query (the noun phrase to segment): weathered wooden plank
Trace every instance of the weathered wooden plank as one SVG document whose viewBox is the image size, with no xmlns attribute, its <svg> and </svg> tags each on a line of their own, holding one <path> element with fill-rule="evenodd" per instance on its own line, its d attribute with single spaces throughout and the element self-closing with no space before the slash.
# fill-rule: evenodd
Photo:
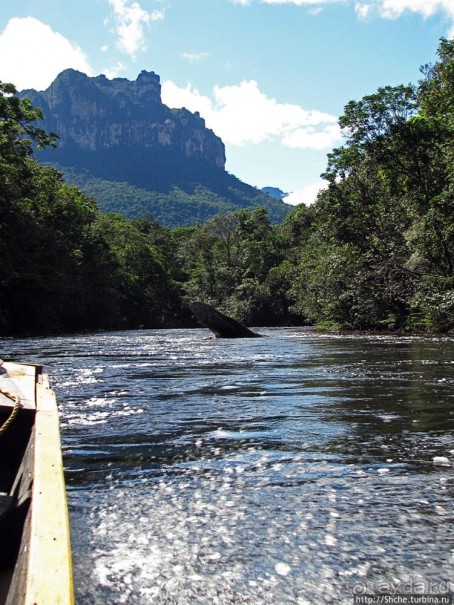
<svg viewBox="0 0 454 605">
<path fill-rule="evenodd" d="M 14 495 L 15 505 L 14 509 L 10 511 L 8 516 L 4 521 L 8 528 L 6 532 L 2 532 L 4 563 L 8 561 L 10 566 L 2 567 L 5 574 L 4 582 L 8 584 L 7 595 L 5 605 L 23 605 L 25 597 L 25 581 L 27 574 L 29 545 L 30 539 L 30 505 L 32 494 L 34 467 L 34 427 L 27 441 L 28 444 L 24 454 L 14 482 L 11 488 L 10 494 Z M 15 424 L 8 430 L 7 437 L 12 433 L 17 435 L 17 420 Z M 8 568 L 10 572 L 9 582 L 7 578 Z M 26 412 L 34 416 L 35 412 Z M 17 548 L 17 560 L 14 554 Z"/>
<path fill-rule="evenodd" d="M 0 367 L 0 389 L 20 397 L 21 401 L 22 407 L 30 409 L 35 409 L 36 405 L 35 400 L 36 366 L 19 364 L 12 362 L 4 362 Z M 13 402 L 0 393 L 0 405 L 12 406 Z"/>
<path fill-rule="evenodd" d="M 22 504 L 25 500 L 32 498 L 32 488 L 34 480 L 34 427 L 31 432 L 30 440 L 23 456 L 22 461 L 17 471 L 15 480 L 12 486 L 10 493 L 16 497 L 18 506 Z"/>
<path fill-rule="evenodd" d="M 73 591 L 71 557 L 69 525 L 63 470 L 58 413 L 54 392 L 47 386 L 45 378 L 42 384 L 36 384 L 37 408 L 35 426 L 36 435 L 35 444 L 35 472 L 31 516 L 31 528 L 25 605 L 68 605 L 73 604 Z"/>
<path fill-rule="evenodd" d="M 28 550 L 30 531 L 30 521 L 31 513 L 30 508 L 24 507 L 19 515 L 19 518 L 25 514 L 22 527 L 22 537 L 20 541 L 20 546 L 17 558 L 14 567 L 9 570 L 11 575 L 5 605 L 24 605 L 25 601 L 25 591 L 27 572 Z M 5 569 L 3 573 L 8 574 L 8 569 Z M 3 579 L 8 583 L 7 578 Z M 20 521 L 16 519 L 16 523 Z"/>
</svg>

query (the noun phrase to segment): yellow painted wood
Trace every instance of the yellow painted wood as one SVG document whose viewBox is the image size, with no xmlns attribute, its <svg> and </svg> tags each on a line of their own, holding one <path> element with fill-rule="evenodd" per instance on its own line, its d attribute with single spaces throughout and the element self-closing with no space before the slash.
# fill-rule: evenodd
<svg viewBox="0 0 454 605">
<path fill-rule="evenodd" d="M 36 384 L 36 399 L 37 407 L 35 429 L 35 472 L 33 488 L 31 518 L 31 534 L 29 547 L 28 566 L 24 605 L 70 605 L 74 604 L 69 525 L 63 470 L 58 413 L 54 394 L 45 379 L 43 384 Z"/>
<path fill-rule="evenodd" d="M 36 367 L 31 365 L 18 364 L 13 362 L 5 362 L 0 367 L 0 389 L 4 390 L 12 394 L 20 396 L 23 408 L 35 409 L 35 383 Z M 12 405 L 11 401 L 0 394 L 0 405 Z"/>
</svg>

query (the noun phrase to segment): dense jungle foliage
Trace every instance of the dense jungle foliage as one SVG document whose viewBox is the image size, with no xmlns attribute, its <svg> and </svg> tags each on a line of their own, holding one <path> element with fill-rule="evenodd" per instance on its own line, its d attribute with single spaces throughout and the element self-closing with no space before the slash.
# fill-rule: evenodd
<svg viewBox="0 0 454 605">
<path fill-rule="evenodd" d="M 99 211 L 96 202 L 65 182 L 58 170 L 41 165 L 33 158 L 32 145 L 55 145 L 55 137 L 35 126 L 42 113 L 26 99 L 18 99 L 12 84 L 0 84 L 0 331 L 1 335 L 46 333 L 63 331 L 192 325 L 187 303 L 197 299 L 208 302 L 238 319 L 252 325 L 317 324 L 326 328 L 404 330 L 453 332 L 454 328 L 454 145 L 454 41 L 440 41 L 437 64 L 422 68 L 423 77 L 418 86 L 385 87 L 359 101 L 349 102 L 340 121 L 346 144 L 329 155 L 325 178 L 329 184 L 312 207 L 299 206 L 279 227 L 271 224 L 265 209 L 243 210 L 216 216 L 200 226 L 169 229 L 158 224 L 151 218 L 133 220 Z"/>
<path fill-rule="evenodd" d="M 181 186 L 167 184 L 167 189 L 160 191 L 158 180 L 154 178 L 147 188 L 134 185 L 129 182 L 102 179 L 81 168 L 68 167 L 59 164 L 54 166 L 63 173 L 65 181 L 75 184 L 83 193 L 96 199 L 99 209 L 104 213 L 118 213 L 128 218 L 137 218 L 152 214 L 155 221 L 164 226 L 172 227 L 200 225 L 217 214 L 231 212 L 243 207 L 266 207 L 272 222 L 279 224 L 288 213 L 290 207 L 271 198 L 263 192 L 243 183 L 220 168 L 208 167 L 200 162 L 192 162 L 187 159 L 177 167 L 169 154 L 162 164 L 162 173 L 168 172 L 171 166 L 175 166 L 175 173 L 180 181 Z M 189 164 L 193 166 L 192 179 L 187 178 Z M 147 165 L 148 160 L 142 152 L 139 161 Z M 203 179 L 197 180 L 197 172 L 206 174 Z M 159 171 L 156 167 L 157 162 L 153 160 L 154 170 Z"/>
</svg>

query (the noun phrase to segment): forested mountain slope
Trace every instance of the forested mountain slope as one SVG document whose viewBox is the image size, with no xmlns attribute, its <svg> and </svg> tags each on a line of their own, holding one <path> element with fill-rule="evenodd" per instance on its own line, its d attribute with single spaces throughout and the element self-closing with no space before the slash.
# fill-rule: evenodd
<svg viewBox="0 0 454 605">
<path fill-rule="evenodd" d="M 385 86 L 358 101 L 348 103 L 339 121 L 347 143 L 329 155 L 325 177 L 329 184 L 311 207 L 299 206 L 280 225 L 272 224 L 265 208 L 239 209 L 212 217 L 200 226 L 168 228 L 151 219 L 128 219 L 120 215 L 101 213 L 94 199 L 64 181 L 59 171 L 36 161 L 32 143 L 46 149 L 54 143 L 54 138 L 36 125 L 43 114 L 27 99 L 16 97 L 14 85 L 0 83 L 0 335 L 53 333 L 66 331 L 133 328 L 181 327 L 194 325 L 188 306 L 194 299 L 206 302 L 248 325 L 310 324 L 332 329 L 355 330 L 383 330 L 401 333 L 454 333 L 454 41 L 441 40 L 436 65 L 424 67 L 419 85 Z M 444 346 L 441 339 L 434 346 Z"/>
<path fill-rule="evenodd" d="M 198 224 L 219 212 L 261 206 L 266 207 L 273 221 L 280 222 L 290 209 L 284 203 L 243 182 L 225 170 L 225 148 L 222 140 L 207 128 L 202 117 L 185 109 L 171 109 L 162 103 L 160 77 L 152 72 L 142 71 L 134 82 L 121 77 L 109 81 L 105 76 L 89 77 L 70 68 L 61 73 L 48 89 L 42 92 L 27 90 L 19 92 L 20 98 L 29 98 L 35 107 L 41 107 L 44 117 L 42 126 L 46 131 L 56 133 L 59 139 L 55 150 L 46 150 L 39 156 L 40 160 L 58 166 L 68 181 L 77 185 L 83 192 L 96 198 L 101 210 L 108 212 L 118 212 L 129 218 L 152 215 L 163 225 L 172 226 Z"/>
</svg>

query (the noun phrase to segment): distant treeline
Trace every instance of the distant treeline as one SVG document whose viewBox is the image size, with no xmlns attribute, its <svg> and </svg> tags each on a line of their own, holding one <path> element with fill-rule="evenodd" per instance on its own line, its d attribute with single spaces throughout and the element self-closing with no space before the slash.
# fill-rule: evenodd
<svg viewBox="0 0 454 605">
<path fill-rule="evenodd" d="M 346 106 L 340 121 L 346 144 L 329 155 L 325 178 L 330 184 L 311 207 L 300 206 L 279 226 L 272 225 L 265 210 L 260 208 L 218 215 L 200 226 L 170 229 L 157 224 L 152 217 L 131 220 L 118 215 L 100 213 L 95 201 L 64 182 L 60 172 L 34 161 L 32 145 L 53 145 L 56 138 L 35 126 L 42 113 L 26 99 L 19 100 L 12 84 L 0 84 L 0 335 L 23 335 L 105 329 L 180 327 L 193 325 L 187 302 L 200 299 L 251 325 L 315 324 L 327 328 L 444 332 L 454 331 L 454 144 L 454 41 L 441 40 L 436 65 L 423 67 L 419 85 L 387 87 Z"/>
</svg>

